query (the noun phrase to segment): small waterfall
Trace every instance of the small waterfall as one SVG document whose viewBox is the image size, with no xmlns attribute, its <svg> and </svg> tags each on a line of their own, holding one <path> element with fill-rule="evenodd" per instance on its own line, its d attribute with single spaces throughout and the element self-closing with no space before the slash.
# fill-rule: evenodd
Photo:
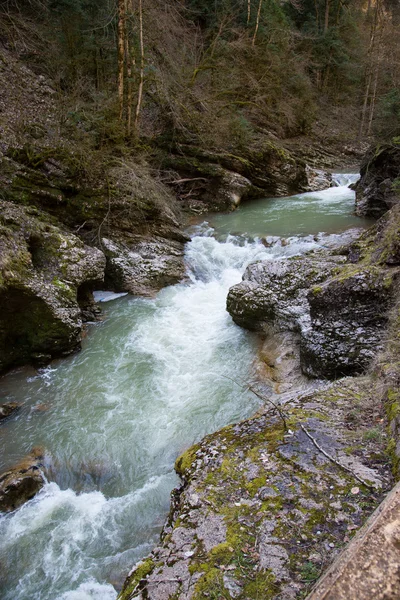
<svg viewBox="0 0 400 600">
<path fill-rule="evenodd" d="M 348 187 L 353 184 L 357 182 L 360 177 L 359 174 L 355 174 L 349 173 L 346 174 L 342 173 L 335 173 L 337 174 L 332 174 L 332 180 L 334 185 L 339 187 L 342 186 Z"/>
</svg>

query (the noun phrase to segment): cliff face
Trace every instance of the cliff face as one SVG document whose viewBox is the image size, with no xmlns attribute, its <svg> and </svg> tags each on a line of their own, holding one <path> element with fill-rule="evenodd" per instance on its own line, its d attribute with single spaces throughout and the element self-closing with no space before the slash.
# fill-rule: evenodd
<svg viewBox="0 0 400 600">
<path fill-rule="evenodd" d="M 89 147 L 84 136 L 75 135 L 69 138 L 62 126 L 59 113 L 59 95 L 45 77 L 38 76 L 12 54 L 2 48 L 0 52 L 0 80 L 4 93 L 1 100 L 0 187 L 2 198 L 0 240 L 1 249 L 0 270 L 0 371 L 28 362 L 41 365 L 53 358 L 79 349 L 83 321 L 95 318 L 97 313 L 91 294 L 93 288 L 101 286 L 114 291 L 127 291 L 133 294 L 151 295 L 164 286 L 181 280 L 184 275 L 183 248 L 186 238 L 180 229 L 182 220 L 178 204 L 167 188 L 152 177 L 148 165 L 136 162 L 129 156 L 121 158 Z"/>
<path fill-rule="evenodd" d="M 398 192 L 400 185 L 400 157 L 398 144 L 394 142 L 391 144 L 384 144 L 372 149 L 364 156 L 360 169 L 361 178 L 356 188 L 356 210 L 357 214 L 375 217 L 381 217 L 387 210 L 399 203 Z"/>
<path fill-rule="evenodd" d="M 289 387 L 280 398 L 278 393 L 272 401 L 281 403 L 279 409 L 267 400 L 259 415 L 206 437 L 177 459 L 176 469 L 183 479 L 182 487 L 173 493 L 171 512 L 158 545 L 148 559 L 135 566 L 118 598 L 180 599 L 221 598 L 278 598 L 291 599 L 303 597 L 375 508 L 392 484 L 390 466 L 398 477 L 399 452 L 398 387 L 399 376 L 398 293 L 399 262 L 397 241 L 400 229 L 400 213 L 395 205 L 377 224 L 339 252 L 314 254 L 275 265 L 260 263 L 248 267 L 242 283 L 232 288 L 228 297 L 228 309 L 239 325 L 264 331 L 264 348 L 277 336 L 297 336 L 302 369 L 308 374 L 330 378 L 350 372 L 363 374 L 340 379 L 312 392 Z M 384 598 L 379 590 L 396 589 L 394 578 L 385 586 L 385 572 L 374 569 L 374 590 L 368 598 Z M 380 548 L 376 544 L 372 560 L 378 565 Z M 281 360 L 274 370 L 286 369 Z M 290 338 L 294 349 L 297 340 Z M 388 451 L 393 459 L 390 465 Z"/>
</svg>

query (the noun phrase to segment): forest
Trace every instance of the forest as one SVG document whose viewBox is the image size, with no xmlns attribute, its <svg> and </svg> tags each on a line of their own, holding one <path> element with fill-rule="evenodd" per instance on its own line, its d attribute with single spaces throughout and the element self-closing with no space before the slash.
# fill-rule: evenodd
<svg viewBox="0 0 400 600">
<path fill-rule="evenodd" d="M 0 586 L 5 600 L 397 600 L 399 588 L 400 459 L 400 0 L 17 0 L 0 0 Z"/>
<path fill-rule="evenodd" d="M 399 45 L 400 7 L 396 0 L 363 1 L 357 0 L 294 0 L 290 1 L 256 0 L 204 2 L 200 0 L 157 2 L 66 0 L 31 0 L 24 2 L 8 0 L 1 2 L 1 32 L 3 39 L 39 72 L 51 78 L 59 94 L 61 127 L 85 134 L 93 148 L 123 145 L 139 151 L 148 145 L 166 144 L 178 141 L 199 146 L 237 148 L 256 143 L 260 136 L 272 134 L 282 139 L 311 134 L 314 127 L 322 137 L 325 129 L 337 128 L 337 135 L 386 139 L 399 135 L 400 94 Z"/>
</svg>

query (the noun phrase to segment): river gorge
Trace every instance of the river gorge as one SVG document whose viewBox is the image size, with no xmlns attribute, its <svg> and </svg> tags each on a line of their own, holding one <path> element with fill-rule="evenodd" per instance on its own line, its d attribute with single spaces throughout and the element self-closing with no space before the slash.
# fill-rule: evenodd
<svg viewBox="0 0 400 600">
<path fill-rule="evenodd" d="M 187 276 L 182 283 L 162 289 L 153 299 L 98 292 L 94 295 L 103 307 L 103 321 L 89 326 L 81 353 L 57 361 L 37 372 L 26 366 L 1 378 L 2 399 L 19 403 L 19 411 L 2 424 L 0 469 L 8 469 L 36 446 L 45 448 L 47 483 L 36 497 L 15 512 L 0 517 L 0 559 L 5 600 L 37 598 L 44 600 L 111 600 L 134 563 L 145 557 L 156 544 L 169 508 L 169 492 L 180 483 L 172 465 L 179 454 L 207 434 L 254 414 L 261 402 L 243 383 L 256 382 L 260 343 L 258 336 L 235 325 L 226 310 L 226 297 L 230 287 L 239 282 L 246 267 L 256 260 L 272 261 L 318 249 L 337 247 L 355 237 L 351 228 L 367 226 L 371 221 L 354 216 L 354 193 L 348 186 L 358 178 L 354 175 L 336 175 L 334 188 L 287 198 L 269 199 L 246 203 L 233 213 L 207 217 L 207 221 L 191 226 L 185 253 Z"/>
</svg>

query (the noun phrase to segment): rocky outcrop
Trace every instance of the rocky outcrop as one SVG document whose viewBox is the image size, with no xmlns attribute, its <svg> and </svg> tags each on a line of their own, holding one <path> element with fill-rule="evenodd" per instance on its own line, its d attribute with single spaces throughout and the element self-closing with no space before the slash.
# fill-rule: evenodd
<svg viewBox="0 0 400 600">
<path fill-rule="evenodd" d="M 0 421 L 10 416 L 17 411 L 20 407 L 19 403 L 13 402 L 8 402 L 1 405 L 0 406 Z"/>
<path fill-rule="evenodd" d="M 400 186 L 400 144 L 387 144 L 370 150 L 365 156 L 361 164 L 360 173 L 361 177 L 356 187 L 356 214 L 379 218 L 387 211 L 399 202 L 398 189 Z"/>
<path fill-rule="evenodd" d="M 0 475 L 0 511 L 7 512 L 15 510 L 35 495 L 45 484 L 45 479 L 41 469 L 43 468 L 45 458 L 43 449 L 36 447 L 33 451 L 14 467 L 8 470 Z"/>
<path fill-rule="evenodd" d="M 307 376 L 333 379 L 346 375 L 363 372 L 383 347 L 383 337 L 388 321 L 388 311 L 393 304 L 399 272 L 397 265 L 399 211 L 396 207 L 369 231 L 346 247 L 330 252 L 317 252 L 309 255 L 287 259 L 259 262 L 248 267 L 241 282 L 230 289 L 227 300 L 227 310 L 237 324 L 248 329 L 262 331 L 267 337 L 279 331 L 294 331 L 299 333 L 301 369 Z"/>
<path fill-rule="evenodd" d="M 184 253 L 183 244 L 178 241 L 162 239 L 153 237 L 148 239 L 141 239 L 135 244 L 127 248 L 124 244 L 102 237 L 102 247 L 107 260 L 106 277 L 105 283 L 108 288 L 117 292 L 126 291 L 134 295 L 148 296 L 153 294 L 164 286 L 175 284 L 182 280 L 185 275 L 185 268 L 183 259 Z"/>
<path fill-rule="evenodd" d="M 371 461 L 372 446 L 360 447 L 356 455 L 349 456 L 351 446 L 359 444 L 359 435 L 367 435 L 370 425 L 366 414 L 374 400 L 368 381 L 348 379 L 301 399 L 293 397 L 285 407 L 288 430 L 277 416 L 265 413 L 206 437 L 176 460 L 176 469 L 184 481 L 182 488 L 174 492 L 169 520 L 163 531 L 162 540 L 149 557 L 134 567 L 118 599 L 123 600 L 134 597 L 151 600 L 199 600 L 207 597 L 234 599 L 279 598 L 283 600 L 294 599 L 304 595 L 318 577 L 322 569 L 336 557 L 343 543 L 352 536 L 379 501 L 381 491 L 388 483 L 388 472 L 379 460 Z M 348 415 L 357 408 L 358 423 L 351 432 L 346 426 Z M 318 447 L 335 458 L 336 462 L 329 459 Z M 357 476 L 369 484 L 363 486 Z"/>
<path fill-rule="evenodd" d="M 177 144 L 173 147 L 173 152 L 163 155 L 160 160 L 162 169 L 168 174 L 170 182 L 181 201 L 183 207 L 194 212 L 201 212 L 234 209 L 241 201 L 249 198 L 271 196 L 283 196 L 306 191 L 314 191 L 328 187 L 332 181 L 331 175 L 323 171 L 308 167 L 304 161 L 278 144 L 265 139 L 258 148 L 243 150 L 232 153 L 205 150 L 191 145 Z"/>
<path fill-rule="evenodd" d="M 317 252 L 306 256 L 301 256 L 283 259 L 259 262 L 249 265 L 243 276 L 243 281 L 230 289 L 227 298 L 227 309 L 236 323 L 241 326 L 251 330 L 271 331 L 300 330 L 303 322 L 308 319 L 308 310 L 307 293 L 310 287 L 320 283 L 329 277 L 335 269 L 346 260 L 344 256 L 332 256 L 323 252 Z"/>
<path fill-rule="evenodd" d="M 306 164 L 307 190 L 305 191 L 319 191 L 331 187 L 333 181 L 332 174 L 321 169 L 313 168 Z"/>
<path fill-rule="evenodd" d="M 184 276 L 184 244 L 188 239 L 180 229 L 179 216 L 176 203 L 166 187 L 152 179 L 146 169 L 128 162 L 116 166 L 106 165 L 108 185 L 103 182 L 91 186 L 80 176 L 73 154 L 65 150 L 24 148 L 9 148 L 7 154 L 0 158 L 2 169 L 0 184 L 6 198 L 13 203 L 37 207 L 43 214 L 43 218 L 55 219 L 65 227 L 74 232 L 89 246 L 95 246 L 107 255 L 106 281 L 112 290 L 128 291 L 135 294 L 150 294 L 169 284 L 178 282 Z"/>
<path fill-rule="evenodd" d="M 76 236 L 49 222 L 48 217 L 36 208 L 27 208 L 1 200 L 0 210 L 0 372 L 13 365 L 31 362 L 38 364 L 46 363 L 53 357 L 68 354 L 80 346 L 82 322 L 81 309 L 79 302 L 83 302 L 88 290 L 103 280 L 106 260 L 101 250 L 87 246 Z"/>
<path fill-rule="evenodd" d="M 362 372 L 368 367 L 372 360 L 383 348 L 383 335 L 388 322 L 388 311 L 394 300 L 395 285 L 399 274 L 398 270 L 384 270 L 378 267 L 351 266 L 341 270 L 338 276 L 331 278 L 321 286 L 311 288 L 307 296 L 310 309 L 310 326 L 303 329 L 301 339 L 301 358 L 303 371 L 309 376 L 335 378 L 351 373 Z"/>
</svg>

